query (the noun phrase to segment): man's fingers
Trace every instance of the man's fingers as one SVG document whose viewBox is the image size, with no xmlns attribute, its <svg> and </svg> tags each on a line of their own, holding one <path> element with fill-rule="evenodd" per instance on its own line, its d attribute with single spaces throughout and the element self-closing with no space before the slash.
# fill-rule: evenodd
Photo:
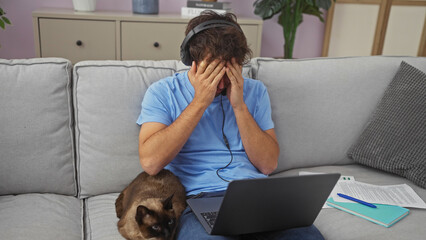
<svg viewBox="0 0 426 240">
<path fill-rule="evenodd" d="M 231 83 L 231 85 L 239 86 L 238 85 L 237 80 L 231 68 L 227 67 L 226 68 L 226 73 Z"/>
<path fill-rule="evenodd" d="M 202 60 L 198 66 L 197 73 L 198 74 L 203 74 L 208 65 L 206 61 L 204 59 L 203 62 Z"/>
<path fill-rule="evenodd" d="M 232 62 L 227 62 L 227 66 L 232 72 L 234 76 L 239 76 L 237 75 L 241 74 L 242 69 L 234 59 L 232 59 Z"/>
<path fill-rule="evenodd" d="M 206 76 L 207 79 L 208 77 L 208 76 L 212 74 L 215 70 L 221 63 L 221 61 L 217 59 L 213 61 L 208 65 L 203 74 L 207 75 Z"/>
<path fill-rule="evenodd" d="M 208 66 L 209 66 L 209 61 L 210 61 L 209 59 L 211 58 L 211 54 L 210 53 L 199 63 L 198 68 L 198 74 L 203 74 Z"/>
<path fill-rule="evenodd" d="M 217 85 L 218 85 L 220 81 L 223 77 L 226 72 L 226 68 L 227 67 L 223 66 L 222 67 L 218 73 L 219 74 L 215 75 L 214 79 L 212 81 L 212 86 L 217 87 Z"/>
<path fill-rule="evenodd" d="M 232 65 L 237 69 L 242 69 L 242 66 L 238 64 L 238 63 L 235 58 L 232 58 L 231 61 L 232 61 Z"/>
<path fill-rule="evenodd" d="M 239 65 L 235 58 L 232 58 L 231 61 L 232 66 L 239 72 L 241 73 L 242 71 L 242 65 Z"/>
<path fill-rule="evenodd" d="M 239 79 L 238 78 L 238 77 L 243 74 L 231 64 L 228 63 L 227 66 L 227 70 L 228 68 L 227 73 L 228 77 L 231 81 L 232 84 L 237 84 Z"/>
<path fill-rule="evenodd" d="M 221 62 L 217 65 L 216 64 L 215 70 L 214 68 L 213 72 L 210 73 L 208 77 L 211 80 L 213 80 L 222 70 L 225 66 L 226 63 L 225 62 Z"/>
<path fill-rule="evenodd" d="M 195 75 L 197 71 L 197 67 L 194 60 L 193 62 L 192 60 L 192 63 L 190 71 L 192 75 Z"/>
</svg>

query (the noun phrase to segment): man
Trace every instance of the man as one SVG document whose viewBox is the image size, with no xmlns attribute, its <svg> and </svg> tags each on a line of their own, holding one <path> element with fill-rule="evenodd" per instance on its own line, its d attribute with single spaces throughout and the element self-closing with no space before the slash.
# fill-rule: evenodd
<svg viewBox="0 0 426 240">
<path fill-rule="evenodd" d="M 259 81 L 242 77 L 242 65 L 250 59 L 251 52 L 247 44 L 246 39 L 233 14 L 219 15 L 210 11 L 190 20 L 186 30 L 186 35 L 193 34 L 187 45 L 192 63 L 190 70 L 156 82 L 147 90 L 142 105 L 142 111 L 137 123 L 141 125 L 139 140 L 140 163 L 147 174 L 156 175 L 162 168 L 167 168 L 177 175 L 186 189 L 188 196 L 205 197 L 223 195 L 230 181 L 236 179 L 265 177 L 276 169 L 279 155 L 279 147 L 272 122 L 270 100 L 265 86 Z M 235 239 L 229 237 L 208 235 L 188 207 L 181 216 L 178 239 Z M 270 239 L 281 239 L 285 236 L 289 237 L 302 234 L 304 239 L 311 237 L 323 237 L 314 226 L 307 228 L 290 230 L 281 232 L 256 234 L 249 236 L 249 240 L 261 235 Z M 213 20 L 223 20 L 231 25 L 220 25 L 206 29 L 196 34 L 191 31 L 201 24 Z"/>
</svg>

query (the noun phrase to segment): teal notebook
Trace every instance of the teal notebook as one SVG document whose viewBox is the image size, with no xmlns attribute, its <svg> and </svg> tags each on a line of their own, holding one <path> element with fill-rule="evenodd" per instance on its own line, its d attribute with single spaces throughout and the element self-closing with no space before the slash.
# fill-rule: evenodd
<svg viewBox="0 0 426 240">
<path fill-rule="evenodd" d="M 387 227 L 389 227 L 403 218 L 408 215 L 409 209 L 397 206 L 381 204 L 373 204 L 377 206 L 376 208 L 369 207 L 359 203 L 337 202 L 332 199 L 334 198 L 330 198 L 326 201 L 328 205 L 360 217 L 380 225 Z"/>
</svg>

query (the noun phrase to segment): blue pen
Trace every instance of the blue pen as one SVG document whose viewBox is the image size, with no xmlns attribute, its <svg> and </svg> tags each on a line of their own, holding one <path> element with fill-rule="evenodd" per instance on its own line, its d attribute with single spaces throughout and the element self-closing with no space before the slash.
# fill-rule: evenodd
<svg viewBox="0 0 426 240">
<path fill-rule="evenodd" d="M 376 206 L 370 203 L 354 198 L 341 193 L 337 193 L 338 196 L 352 201 L 357 202 L 361 204 L 365 205 L 372 208 L 377 208 Z"/>
</svg>

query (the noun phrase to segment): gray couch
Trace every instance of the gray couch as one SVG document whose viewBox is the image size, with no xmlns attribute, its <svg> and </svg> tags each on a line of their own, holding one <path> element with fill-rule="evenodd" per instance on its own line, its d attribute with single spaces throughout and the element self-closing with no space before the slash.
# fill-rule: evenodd
<svg viewBox="0 0 426 240">
<path fill-rule="evenodd" d="M 0 60 L 0 239 L 121 239 L 116 227 L 114 202 L 119 193 L 141 170 L 138 158 L 138 138 L 139 128 L 135 122 L 140 112 L 140 105 L 145 91 L 152 82 L 188 68 L 178 61 L 84 61 L 72 66 L 68 60 L 56 58 L 22 60 Z M 268 88 L 272 104 L 273 118 L 281 149 L 278 168 L 273 176 L 298 175 L 299 171 L 334 172 L 353 176 L 359 181 L 381 185 L 407 183 L 426 201 L 426 190 L 399 176 L 357 164 L 347 157 L 347 151 L 360 135 L 371 114 L 403 60 L 426 72 L 426 58 L 377 56 L 373 57 L 335 58 L 296 60 L 278 60 L 262 58 L 253 59 L 243 70 L 245 75 L 263 81 Z M 315 223 L 327 239 L 426 239 L 426 210 L 412 209 L 407 217 L 390 228 L 386 228 L 335 209 L 322 209 Z"/>
</svg>

